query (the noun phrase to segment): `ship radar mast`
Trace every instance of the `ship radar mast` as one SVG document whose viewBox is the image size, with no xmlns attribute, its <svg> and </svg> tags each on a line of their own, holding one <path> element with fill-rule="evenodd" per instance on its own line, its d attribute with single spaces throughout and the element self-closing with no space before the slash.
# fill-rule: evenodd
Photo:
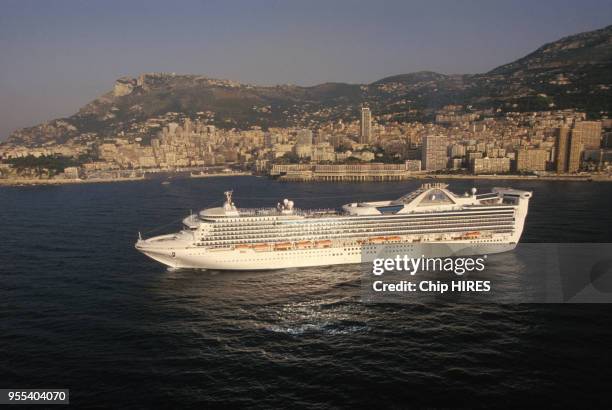
<svg viewBox="0 0 612 410">
<path fill-rule="evenodd" d="M 224 209 L 229 211 L 234 210 L 236 210 L 234 202 L 232 201 L 232 197 L 233 191 L 231 190 L 227 191 L 224 192 L 224 193 L 226 200 L 224 204 Z"/>
</svg>

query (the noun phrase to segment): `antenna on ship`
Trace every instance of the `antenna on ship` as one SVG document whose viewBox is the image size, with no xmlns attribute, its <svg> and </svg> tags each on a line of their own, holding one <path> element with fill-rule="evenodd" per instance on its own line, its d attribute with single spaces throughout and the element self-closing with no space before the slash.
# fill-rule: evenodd
<svg viewBox="0 0 612 410">
<path fill-rule="evenodd" d="M 233 209 L 234 205 L 232 198 L 233 190 L 228 190 L 230 191 L 225 191 L 224 194 L 226 198 L 226 201 L 224 207 L 226 210 L 230 210 Z"/>
<path fill-rule="evenodd" d="M 138 235 L 139 240 L 142 240 L 141 232 L 139 230 Z"/>
</svg>

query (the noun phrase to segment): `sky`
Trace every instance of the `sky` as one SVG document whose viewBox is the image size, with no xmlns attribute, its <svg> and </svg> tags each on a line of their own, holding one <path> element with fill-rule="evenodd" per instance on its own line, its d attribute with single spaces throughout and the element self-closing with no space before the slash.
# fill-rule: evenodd
<svg viewBox="0 0 612 410">
<path fill-rule="evenodd" d="M 283 84 L 312 85 L 325 82 L 370 83 L 386 76 L 424 70 L 449 74 L 485 72 L 521 57 L 546 43 L 574 33 L 602 28 L 612 23 L 612 0 L 520 0 L 514 1 L 470 0 L 455 1 L 333 0 L 167 1 L 1 0 L 0 5 L 0 141 L 18 128 L 73 114 L 83 105 L 112 89 L 115 79 L 124 76 L 134 77 L 143 72 L 174 72 L 182 74 L 199 74 L 259 85 Z"/>
</svg>

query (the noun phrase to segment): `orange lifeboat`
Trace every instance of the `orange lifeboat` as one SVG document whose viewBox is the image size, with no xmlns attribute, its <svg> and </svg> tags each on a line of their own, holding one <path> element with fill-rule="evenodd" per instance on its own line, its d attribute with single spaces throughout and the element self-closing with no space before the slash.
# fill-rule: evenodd
<svg viewBox="0 0 612 410">
<path fill-rule="evenodd" d="M 332 243 L 332 241 L 330 240 L 318 240 L 320 241 L 315 241 L 315 246 L 318 247 L 328 248 L 331 247 Z"/>
<path fill-rule="evenodd" d="M 370 243 L 374 243 L 378 244 L 379 243 L 383 243 L 385 241 L 385 237 L 370 237 L 372 238 L 368 238 L 368 239 Z"/>
<path fill-rule="evenodd" d="M 257 244 L 253 245 L 253 249 L 256 251 L 265 251 L 269 249 L 269 244 L 264 243 L 262 244 Z"/>
<path fill-rule="evenodd" d="M 283 242 L 281 243 L 277 243 L 274 245 L 274 249 L 277 250 L 286 250 L 291 248 L 291 243 L 289 242 Z"/>
<path fill-rule="evenodd" d="M 235 246 L 235 249 L 240 250 L 250 249 L 252 246 L 248 244 L 240 244 Z"/>
<path fill-rule="evenodd" d="M 307 249 L 312 247 L 312 242 L 310 241 L 298 241 L 300 242 L 296 242 L 296 247 L 299 249 Z"/>
<path fill-rule="evenodd" d="M 390 236 L 386 237 L 386 240 L 390 242 L 397 242 L 401 241 L 401 237 L 399 236 Z"/>
</svg>

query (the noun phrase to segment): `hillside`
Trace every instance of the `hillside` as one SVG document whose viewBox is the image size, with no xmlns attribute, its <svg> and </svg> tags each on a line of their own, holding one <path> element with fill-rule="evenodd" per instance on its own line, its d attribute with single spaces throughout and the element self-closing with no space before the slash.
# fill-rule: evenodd
<svg viewBox="0 0 612 410">
<path fill-rule="evenodd" d="M 58 142 L 85 135 L 95 138 L 101 138 L 131 129 L 150 118 L 169 112 L 180 112 L 190 115 L 203 112 L 211 112 L 211 122 L 221 128 L 258 126 L 312 126 L 327 120 L 355 118 L 361 104 L 368 103 L 376 114 L 388 114 L 397 119 L 430 119 L 433 110 L 450 103 L 470 105 L 480 108 L 499 108 L 503 110 L 531 111 L 561 108 L 575 108 L 586 111 L 593 117 L 612 111 L 612 25 L 599 30 L 569 36 L 543 46 L 519 60 L 496 68 L 486 73 L 473 75 L 447 75 L 426 71 L 388 77 L 367 85 L 338 83 L 326 83 L 311 87 L 288 85 L 265 87 L 209 78 L 201 75 L 180 75 L 159 73 L 143 74 L 136 78 L 122 78 L 117 80 L 112 90 L 83 107 L 73 116 L 18 130 L 9 137 L 8 142 L 29 146 Z"/>
<path fill-rule="evenodd" d="M 612 25 L 599 30 L 569 36 L 543 46 L 526 56 L 514 62 L 499 67 L 485 74 L 474 76 L 473 81 L 482 98 L 488 98 L 494 103 L 516 103 L 521 110 L 542 109 L 554 104 L 556 108 L 580 108 L 595 116 L 602 111 L 610 112 L 612 102 L 610 88 L 612 84 Z"/>
</svg>

